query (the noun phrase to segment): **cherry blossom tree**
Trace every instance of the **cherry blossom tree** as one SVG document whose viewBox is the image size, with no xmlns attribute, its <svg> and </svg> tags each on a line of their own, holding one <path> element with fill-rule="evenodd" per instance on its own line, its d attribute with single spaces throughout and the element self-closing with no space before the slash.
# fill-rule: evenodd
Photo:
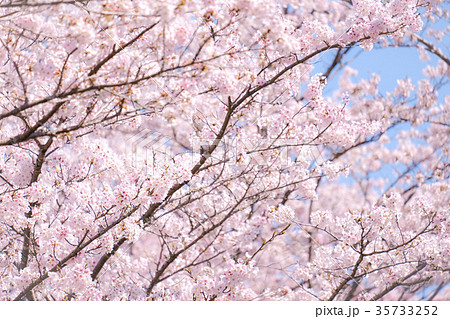
<svg viewBox="0 0 450 319">
<path fill-rule="evenodd" d="M 383 300 L 448 299 L 450 295 L 449 142 L 450 97 L 447 93 L 450 61 L 443 42 L 449 30 L 438 26 L 450 16 L 441 0 L 288 0 L 210 0 L 136 1 L 2 0 L 0 4 L 0 292 L 1 300 Z M 391 91 L 379 91 L 380 75 L 358 78 L 350 53 L 385 50 L 393 47 L 417 51 L 423 61 L 430 60 L 420 81 L 402 77 Z M 317 68 L 317 61 L 329 61 L 324 69 Z M 336 83 L 331 93 L 324 93 L 331 81 Z"/>
</svg>

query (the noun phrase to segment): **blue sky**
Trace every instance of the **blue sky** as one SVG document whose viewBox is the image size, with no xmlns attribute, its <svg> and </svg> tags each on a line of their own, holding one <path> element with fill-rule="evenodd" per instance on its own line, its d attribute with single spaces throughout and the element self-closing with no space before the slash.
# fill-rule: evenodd
<svg viewBox="0 0 450 319">
<path fill-rule="evenodd" d="M 422 72 L 425 67 L 429 65 L 434 66 L 439 62 L 437 57 L 429 53 L 430 61 L 420 61 L 419 54 L 415 48 L 400 47 L 394 48 L 375 48 L 370 51 L 365 51 L 358 47 L 350 50 L 349 54 L 344 61 L 350 61 L 349 66 L 358 71 L 358 75 L 351 80 L 355 83 L 362 79 L 369 79 L 374 72 L 380 76 L 379 90 L 379 94 L 386 95 L 386 92 L 392 92 L 397 85 L 397 80 L 401 79 L 410 78 L 413 84 L 417 85 L 418 81 L 425 78 Z M 396 176 L 395 171 L 403 171 L 406 166 L 397 164 L 384 167 L 378 171 L 371 174 L 371 178 L 387 178 L 391 181 L 395 180 Z M 327 69 L 334 57 L 336 51 L 332 51 L 323 55 L 315 64 L 315 69 L 313 73 L 323 72 Z M 325 96 L 331 96 L 338 87 L 337 83 L 342 73 L 342 70 L 330 78 L 324 92 Z M 395 137 L 400 130 L 410 129 L 410 125 L 405 123 L 388 132 L 388 136 L 391 138 L 390 148 L 396 147 L 399 141 Z M 450 56 L 450 37 L 448 34 L 438 46 L 446 56 Z M 438 103 L 442 103 L 445 96 L 450 95 L 450 86 L 448 83 L 439 92 Z M 443 29 L 447 27 L 448 23 L 440 22 L 434 25 L 434 28 Z M 426 129 L 428 125 L 426 124 L 416 129 L 422 130 Z M 433 39 L 427 38 L 425 34 L 421 36 L 434 43 Z M 348 179 L 341 179 L 340 182 L 352 182 Z M 417 144 L 424 141 L 416 140 Z"/>
<path fill-rule="evenodd" d="M 410 78 L 415 85 L 419 80 L 424 78 L 422 71 L 428 64 L 434 66 L 438 63 L 438 58 L 429 52 L 430 61 L 420 61 L 418 52 L 413 48 L 397 47 L 399 48 L 385 48 L 377 49 L 376 47 L 370 51 L 365 51 L 360 48 L 355 48 L 351 50 L 347 60 L 355 58 L 349 65 L 358 71 L 358 75 L 354 80 L 359 80 L 363 78 L 370 78 L 373 72 L 380 75 L 379 92 L 383 94 L 387 91 L 391 91 L 395 88 L 397 79 Z M 450 55 L 450 35 L 446 34 L 440 43 L 429 37 L 423 31 L 419 34 L 425 39 L 439 47 L 448 58 Z M 325 70 L 334 57 L 334 52 L 331 52 L 321 57 L 316 66 L 317 69 Z M 430 27 L 433 29 L 445 30 L 450 24 L 448 20 L 440 19 Z M 337 88 L 338 73 L 334 78 L 330 80 L 324 93 L 330 93 Z M 450 94 L 450 89 L 447 85 L 445 92 L 443 89 L 439 97 L 439 102 L 442 102 L 444 96 Z M 446 10 L 450 10 L 450 1 L 443 6 Z"/>
</svg>

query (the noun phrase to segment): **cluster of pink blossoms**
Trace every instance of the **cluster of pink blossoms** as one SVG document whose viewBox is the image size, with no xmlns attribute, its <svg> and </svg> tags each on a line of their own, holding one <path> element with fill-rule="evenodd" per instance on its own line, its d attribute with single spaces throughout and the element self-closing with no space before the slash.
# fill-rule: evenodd
<svg viewBox="0 0 450 319">
<path fill-rule="evenodd" d="M 449 230 L 449 144 L 448 125 L 450 98 L 446 95 L 450 66 L 442 45 L 450 29 L 437 28 L 450 15 L 441 1 L 393 0 L 316 1 L 312 0 L 197 0 L 173 2 L 123 1 L 52 2 L 36 0 L 0 3 L 0 249 L 0 300 L 383 300 L 448 299 L 450 239 Z M 386 91 L 383 77 L 354 70 L 353 58 L 366 54 L 360 47 L 375 54 L 384 48 L 417 51 L 424 66 L 422 79 L 402 77 Z"/>
</svg>

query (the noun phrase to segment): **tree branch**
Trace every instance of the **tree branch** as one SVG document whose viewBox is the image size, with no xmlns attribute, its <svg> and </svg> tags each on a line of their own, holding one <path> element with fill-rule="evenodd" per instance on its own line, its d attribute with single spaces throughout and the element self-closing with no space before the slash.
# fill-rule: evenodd
<svg viewBox="0 0 450 319">
<path fill-rule="evenodd" d="M 135 42 L 146 33 L 159 23 L 159 20 L 148 27 L 146 28 L 140 33 L 121 47 L 120 44 L 118 49 L 115 49 L 115 45 L 113 48 L 111 52 L 111 53 L 98 63 L 95 66 L 88 74 L 88 76 L 92 76 L 96 74 L 104 64 L 105 64 L 111 59 L 123 50 L 134 43 Z"/>
<path fill-rule="evenodd" d="M 127 239 L 126 237 L 122 237 L 113 247 L 112 251 L 103 255 L 97 264 L 92 272 L 91 276 L 92 280 L 95 280 L 106 263 L 118 250 L 121 246 Z"/>
<path fill-rule="evenodd" d="M 371 300 L 374 301 L 381 299 L 384 296 L 399 286 L 404 285 L 406 280 L 415 275 L 420 271 L 426 267 L 426 263 L 421 263 L 423 264 L 419 264 L 415 270 L 411 272 L 410 273 L 399 280 L 396 281 L 386 288 L 381 292 L 374 296 Z"/>
</svg>

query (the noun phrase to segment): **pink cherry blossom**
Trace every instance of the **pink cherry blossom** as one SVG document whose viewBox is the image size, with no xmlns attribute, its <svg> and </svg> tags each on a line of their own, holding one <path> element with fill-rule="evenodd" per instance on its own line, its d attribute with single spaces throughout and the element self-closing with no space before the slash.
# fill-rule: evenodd
<svg viewBox="0 0 450 319">
<path fill-rule="evenodd" d="M 261 0 L 107 1 L 17 1 L 0 5 L 0 300 L 389 300 L 448 299 L 450 237 L 449 202 L 449 133 L 450 98 L 448 94 L 449 59 L 444 43 L 450 29 L 441 27 L 449 13 L 440 0 L 424 1 L 410 0 L 296 1 Z M 389 63 L 370 65 L 370 74 L 358 67 L 358 55 L 378 58 L 383 50 L 402 50 L 418 57 L 409 76 L 386 79 L 378 69 Z"/>
</svg>

